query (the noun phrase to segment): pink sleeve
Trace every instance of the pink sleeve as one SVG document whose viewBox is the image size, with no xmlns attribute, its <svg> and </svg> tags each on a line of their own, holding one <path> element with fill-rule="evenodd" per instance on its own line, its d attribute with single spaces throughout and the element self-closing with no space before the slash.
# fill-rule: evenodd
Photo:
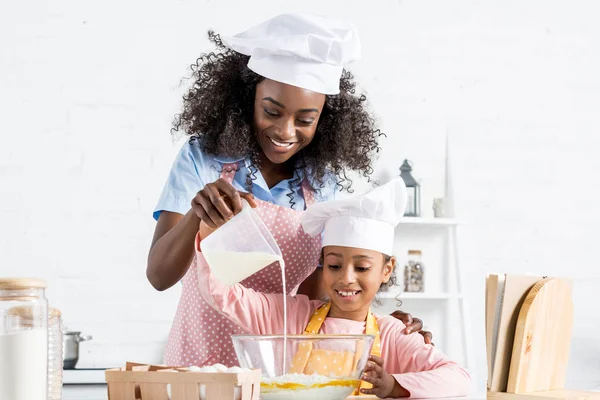
<svg viewBox="0 0 600 400">
<path fill-rule="evenodd" d="M 422 336 L 418 334 L 403 334 L 404 325 L 393 317 L 389 316 L 379 320 L 386 323 L 380 325 L 386 326 L 385 341 L 383 339 L 384 333 L 382 328 L 382 339 L 383 343 L 382 354 L 384 358 L 385 368 L 388 373 L 392 374 L 398 383 L 409 392 L 411 398 L 430 398 L 466 396 L 471 390 L 471 378 L 467 371 L 450 359 L 434 346 L 425 344 Z"/>
<path fill-rule="evenodd" d="M 200 250 L 200 236 L 198 232 L 195 243 L 196 255 L 194 263 L 197 268 L 198 280 L 200 294 L 209 305 L 226 316 L 251 334 L 283 334 L 283 294 L 264 294 L 237 284 L 231 286 L 225 285 L 216 279 Z M 297 329 L 303 329 L 305 324 L 315 307 L 307 296 L 300 295 L 296 296 L 287 296 L 288 324 L 288 333 L 300 333 Z"/>
</svg>

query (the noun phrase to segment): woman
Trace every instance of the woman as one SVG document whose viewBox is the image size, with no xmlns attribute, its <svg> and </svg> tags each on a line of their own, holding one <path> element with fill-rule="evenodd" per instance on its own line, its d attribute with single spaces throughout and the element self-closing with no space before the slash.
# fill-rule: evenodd
<svg viewBox="0 0 600 400">
<path fill-rule="evenodd" d="M 305 207 L 313 202 L 334 199 L 337 187 L 351 192 L 351 181 L 345 176 L 348 170 L 357 171 L 368 177 L 372 171 L 372 156 L 378 149 L 379 132 L 366 108 L 365 96 L 354 96 L 355 85 L 351 74 L 343 70 L 343 65 L 358 58 L 360 46 L 355 28 L 348 23 L 302 14 L 288 14 L 275 17 L 241 34 L 222 39 L 211 31 L 208 36 L 218 49 L 214 52 L 202 55 L 192 67 L 195 80 L 184 100 L 183 111 L 175 121 L 174 130 L 184 130 L 190 137 L 176 159 L 154 214 L 157 224 L 148 259 L 147 277 L 156 290 L 164 290 L 183 280 L 182 295 L 165 353 L 165 363 L 200 366 L 218 362 L 230 365 L 237 363 L 229 337 L 239 329 L 220 313 L 208 306 L 198 293 L 197 274 L 189 268 L 194 256 L 194 240 L 201 221 L 215 229 L 241 210 L 242 197 L 250 203 L 273 233 L 282 250 L 286 265 L 286 288 L 281 288 L 278 265 L 271 265 L 244 281 L 244 285 L 263 292 L 295 294 L 299 290 L 313 298 L 318 297 L 319 273 L 315 272 L 320 248 L 320 240 L 307 235 L 301 229 L 300 216 Z M 412 330 L 419 330 L 422 324 L 416 318 Z M 399 314 L 407 322 L 412 322 L 409 314 Z"/>
</svg>

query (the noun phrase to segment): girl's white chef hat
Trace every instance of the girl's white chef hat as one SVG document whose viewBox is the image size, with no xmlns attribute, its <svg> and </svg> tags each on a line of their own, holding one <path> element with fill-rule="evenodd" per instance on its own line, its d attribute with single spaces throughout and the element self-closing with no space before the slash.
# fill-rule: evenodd
<svg viewBox="0 0 600 400">
<path fill-rule="evenodd" d="M 360 58 L 360 43 L 357 30 L 354 25 L 349 22 L 308 14 L 295 13 L 278 15 L 246 31 L 230 37 L 222 37 L 223 44 L 235 51 L 250 56 L 248 67 L 258 74 L 273 80 L 325 94 L 338 94 L 341 75 L 345 64 Z"/>
<path fill-rule="evenodd" d="M 343 199 L 317 203 L 307 208 L 302 217 L 302 225 L 305 232 L 314 237 L 322 233 L 323 237 L 322 247 L 330 245 L 359 248 L 377 251 L 391 256 L 394 248 L 394 231 L 404 214 L 407 201 L 405 182 L 399 177 L 364 194 Z"/>
</svg>

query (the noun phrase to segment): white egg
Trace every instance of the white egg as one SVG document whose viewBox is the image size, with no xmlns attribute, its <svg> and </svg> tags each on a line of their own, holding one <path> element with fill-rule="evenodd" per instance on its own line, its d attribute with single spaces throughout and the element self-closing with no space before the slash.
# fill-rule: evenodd
<svg viewBox="0 0 600 400">
<path fill-rule="evenodd" d="M 190 371 L 197 372 L 201 372 L 202 368 L 201 368 L 197 366 L 191 366 L 187 368 L 189 372 Z"/>
<path fill-rule="evenodd" d="M 215 373 L 219 371 L 213 366 L 205 366 L 201 368 L 199 372 L 210 373 Z"/>
<path fill-rule="evenodd" d="M 219 372 L 227 372 L 227 367 L 222 364 L 214 364 L 213 367 Z"/>
<path fill-rule="evenodd" d="M 243 369 L 237 366 L 232 367 L 228 368 L 227 372 L 232 373 L 238 373 L 243 372 Z"/>
</svg>

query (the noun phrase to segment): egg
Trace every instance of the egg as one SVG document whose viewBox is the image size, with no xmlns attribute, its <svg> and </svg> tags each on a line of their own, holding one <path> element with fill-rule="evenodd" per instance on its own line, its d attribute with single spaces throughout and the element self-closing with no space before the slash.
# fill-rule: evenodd
<svg viewBox="0 0 600 400">
<path fill-rule="evenodd" d="M 213 367 L 219 372 L 227 372 L 227 367 L 222 364 L 214 364 Z"/>
</svg>

